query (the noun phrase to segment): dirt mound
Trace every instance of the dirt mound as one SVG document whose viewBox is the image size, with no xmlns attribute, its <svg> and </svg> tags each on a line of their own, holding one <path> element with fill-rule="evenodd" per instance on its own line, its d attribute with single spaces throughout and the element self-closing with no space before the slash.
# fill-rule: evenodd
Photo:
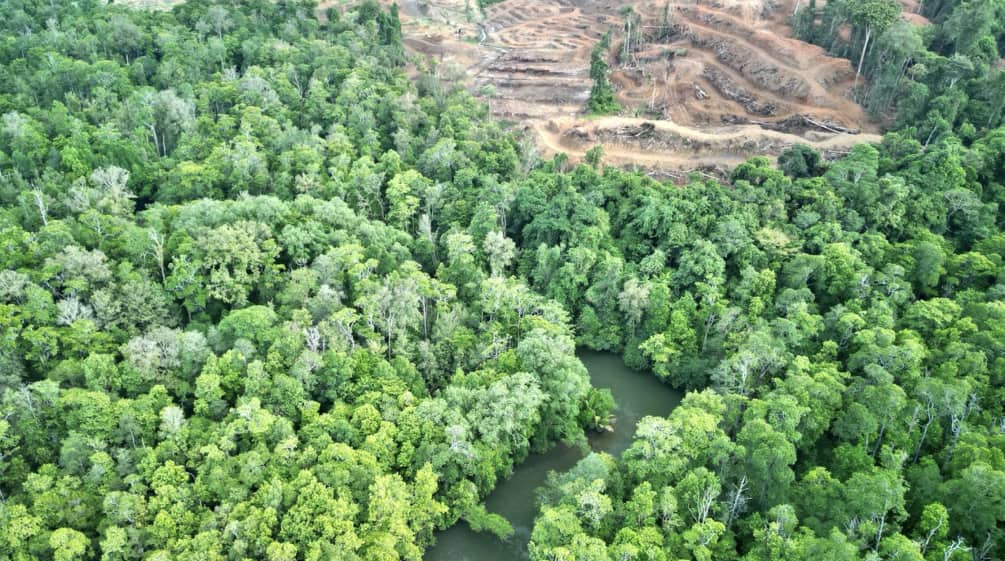
<svg viewBox="0 0 1005 561">
<path fill-rule="evenodd" d="M 776 156 L 796 144 L 802 143 L 816 147 L 826 156 L 845 152 L 853 144 L 867 140 L 878 140 L 878 137 L 868 136 L 860 138 L 853 134 L 837 136 L 825 134 L 806 134 L 800 135 L 748 125 L 720 127 L 709 131 L 700 131 L 668 123 L 615 117 L 568 125 L 552 124 L 551 129 L 559 128 L 559 143 L 563 146 L 575 150 L 586 150 L 598 144 L 640 150 L 649 153 L 671 153 L 687 156 L 690 161 L 706 160 L 712 163 L 732 156 L 742 159 L 753 153 L 770 156 Z M 813 118 L 802 115 L 802 126 L 808 127 Z"/>
<path fill-rule="evenodd" d="M 714 86 L 716 90 L 726 98 L 741 104 L 748 114 L 752 115 L 769 116 L 777 115 L 780 109 L 779 105 L 769 101 L 765 102 L 758 98 L 751 92 L 736 82 L 720 69 L 713 66 L 706 66 L 702 72 L 702 77 Z"/>
<path fill-rule="evenodd" d="M 738 71 L 761 89 L 769 91 L 775 94 L 798 100 L 808 101 L 810 89 L 806 81 L 795 72 L 789 71 L 740 42 L 730 38 L 720 36 L 714 32 L 694 32 L 692 27 L 688 38 L 692 46 L 712 51 L 724 65 Z"/>
<path fill-rule="evenodd" d="M 740 115 L 726 115 L 722 117 L 723 123 L 730 124 L 757 125 L 763 129 L 805 136 L 812 132 L 818 135 L 822 132 L 826 133 L 837 134 L 857 135 L 861 133 L 860 129 L 849 128 L 839 123 L 818 116 L 803 114 L 796 114 L 777 121 L 759 121 Z"/>
</svg>

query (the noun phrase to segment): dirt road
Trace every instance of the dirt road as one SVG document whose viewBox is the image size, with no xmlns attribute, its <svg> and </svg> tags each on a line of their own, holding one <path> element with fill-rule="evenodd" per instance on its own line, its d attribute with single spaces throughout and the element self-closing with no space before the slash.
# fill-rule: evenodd
<svg viewBox="0 0 1005 561">
<path fill-rule="evenodd" d="M 587 121 L 575 120 L 559 120 L 535 123 L 532 127 L 541 139 L 544 149 L 550 154 L 565 152 L 574 160 L 581 160 L 589 149 L 599 144 L 603 146 L 605 162 L 618 165 L 639 164 L 645 167 L 668 166 L 677 169 L 694 169 L 731 167 L 743 162 L 752 154 L 749 150 L 757 150 L 756 154 L 776 157 L 785 149 L 797 144 L 806 144 L 828 155 L 837 155 L 848 151 L 856 144 L 864 142 L 879 142 L 882 138 L 876 134 L 832 135 L 822 138 L 812 138 L 770 130 L 750 125 L 701 130 L 679 125 L 671 122 L 621 117 L 604 117 Z"/>
</svg>

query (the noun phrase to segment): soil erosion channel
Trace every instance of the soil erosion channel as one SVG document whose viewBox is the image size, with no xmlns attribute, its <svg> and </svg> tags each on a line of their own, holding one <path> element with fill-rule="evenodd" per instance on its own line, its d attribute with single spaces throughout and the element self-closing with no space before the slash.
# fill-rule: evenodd
<svg viewBox="0 0 1005 561">
<path fill-rule="evenodd" d="M 580 448 L 559 445 L 546 453 L 533 455 L 515 469 L 511 477 L 501 482 L 485 501 L 487 509 L 508 519 L 516 532 L 503 544 L 491 533 L 474 533 L 463 520 L 437 536 L 437 544 L 425 552 L 424 561 L 514 561 L 528 559 L 527 546 L 537 509 L 536 504 L 536 491 L 545 481 L 549 471 L 566 471 L 584 456 Z M 614 431 L 590 434 L 589 442 L 592 450 L 618 455 L 630 445 L 638 420 L 647 415 L 666 416 L 679 402 L 682 394 L 659 382 L 653 374 L 636 372 L 626 367 L 621 358 L 613 354 L 588 351 L 581 351 L 578 355 L 590 373 L 591 382 L 595 387 L 611 389 L 616 403 Z"/>
</svg>

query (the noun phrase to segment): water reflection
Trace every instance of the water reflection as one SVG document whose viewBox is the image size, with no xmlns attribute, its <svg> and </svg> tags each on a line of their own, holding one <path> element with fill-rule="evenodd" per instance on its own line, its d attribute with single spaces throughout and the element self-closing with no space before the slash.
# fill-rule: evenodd
<svg viewBox="0 0 1005 561">
<path fill-rule="evenodd" d="M 515 470 L 512 476 L 498 485 L 485 501 L 487 509 L 508 519 L 515 530 L 514 535 L 503 543 L 491 533 L 474 533 L 463 521 L 437 535 L 437 544 L 425 552 L 424 561 L 519 561 L 528 559 L 527 547 L 536 514 L 535 491 L 545 482 L 548 472 L 569 470 L 584 454 L 579 448 L 560 445 L 546 453 L 531 456 Z M 615 354 L 583 350 L 577 353 L 589 372 L 594 387 L 610 389 L 618 405 L 615 415 L 614 431 L 591 434 L 589 440 L 591 449 L 618 455 L 630 445 L 637 421 L 647 415 L 666 416 L 679 402 L 682 394 L 661 383 L 651 374 L 637 372 L 627 368 L 621 358 Z"/>
</svg>

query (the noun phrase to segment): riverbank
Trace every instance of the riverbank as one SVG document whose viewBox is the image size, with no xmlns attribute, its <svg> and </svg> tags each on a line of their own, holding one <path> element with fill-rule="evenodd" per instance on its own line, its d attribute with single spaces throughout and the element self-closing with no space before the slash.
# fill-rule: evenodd
<svg viewBox="0 0 1005 561">
<path fill-rule="evenodd" d="M 559 444 L 546 453 L 533 455 L 515 469 L 509 478 L 501 482 L 485 501 L 487 510 L 505 517 L 514 528 L 514 534 L 504 542 L 489 532 L 476 533 L 463 521 L 437 535 L 437 543 L 426 551 L 423 561 L 518 561 L 528 559 L 527 545 L 537 512 L 536 492 L 545 482 L 549 472 L 569 470 L 584 456 L 584 449 Z M 680 401 L 682 394 L 662 383 L 653 374 L 635 371 L 627 367 L 619 355 L 603 352 L 580 350 L 577 354 L 589 372 L 593 387 L 610 389 L 617 404 L 614 414 L 613 430 L 594 432 L 589 435 L 590 450 L 618 455 L 630 446 L 638 420 L 649 415 L 667 416 Z"/>
</svg>

